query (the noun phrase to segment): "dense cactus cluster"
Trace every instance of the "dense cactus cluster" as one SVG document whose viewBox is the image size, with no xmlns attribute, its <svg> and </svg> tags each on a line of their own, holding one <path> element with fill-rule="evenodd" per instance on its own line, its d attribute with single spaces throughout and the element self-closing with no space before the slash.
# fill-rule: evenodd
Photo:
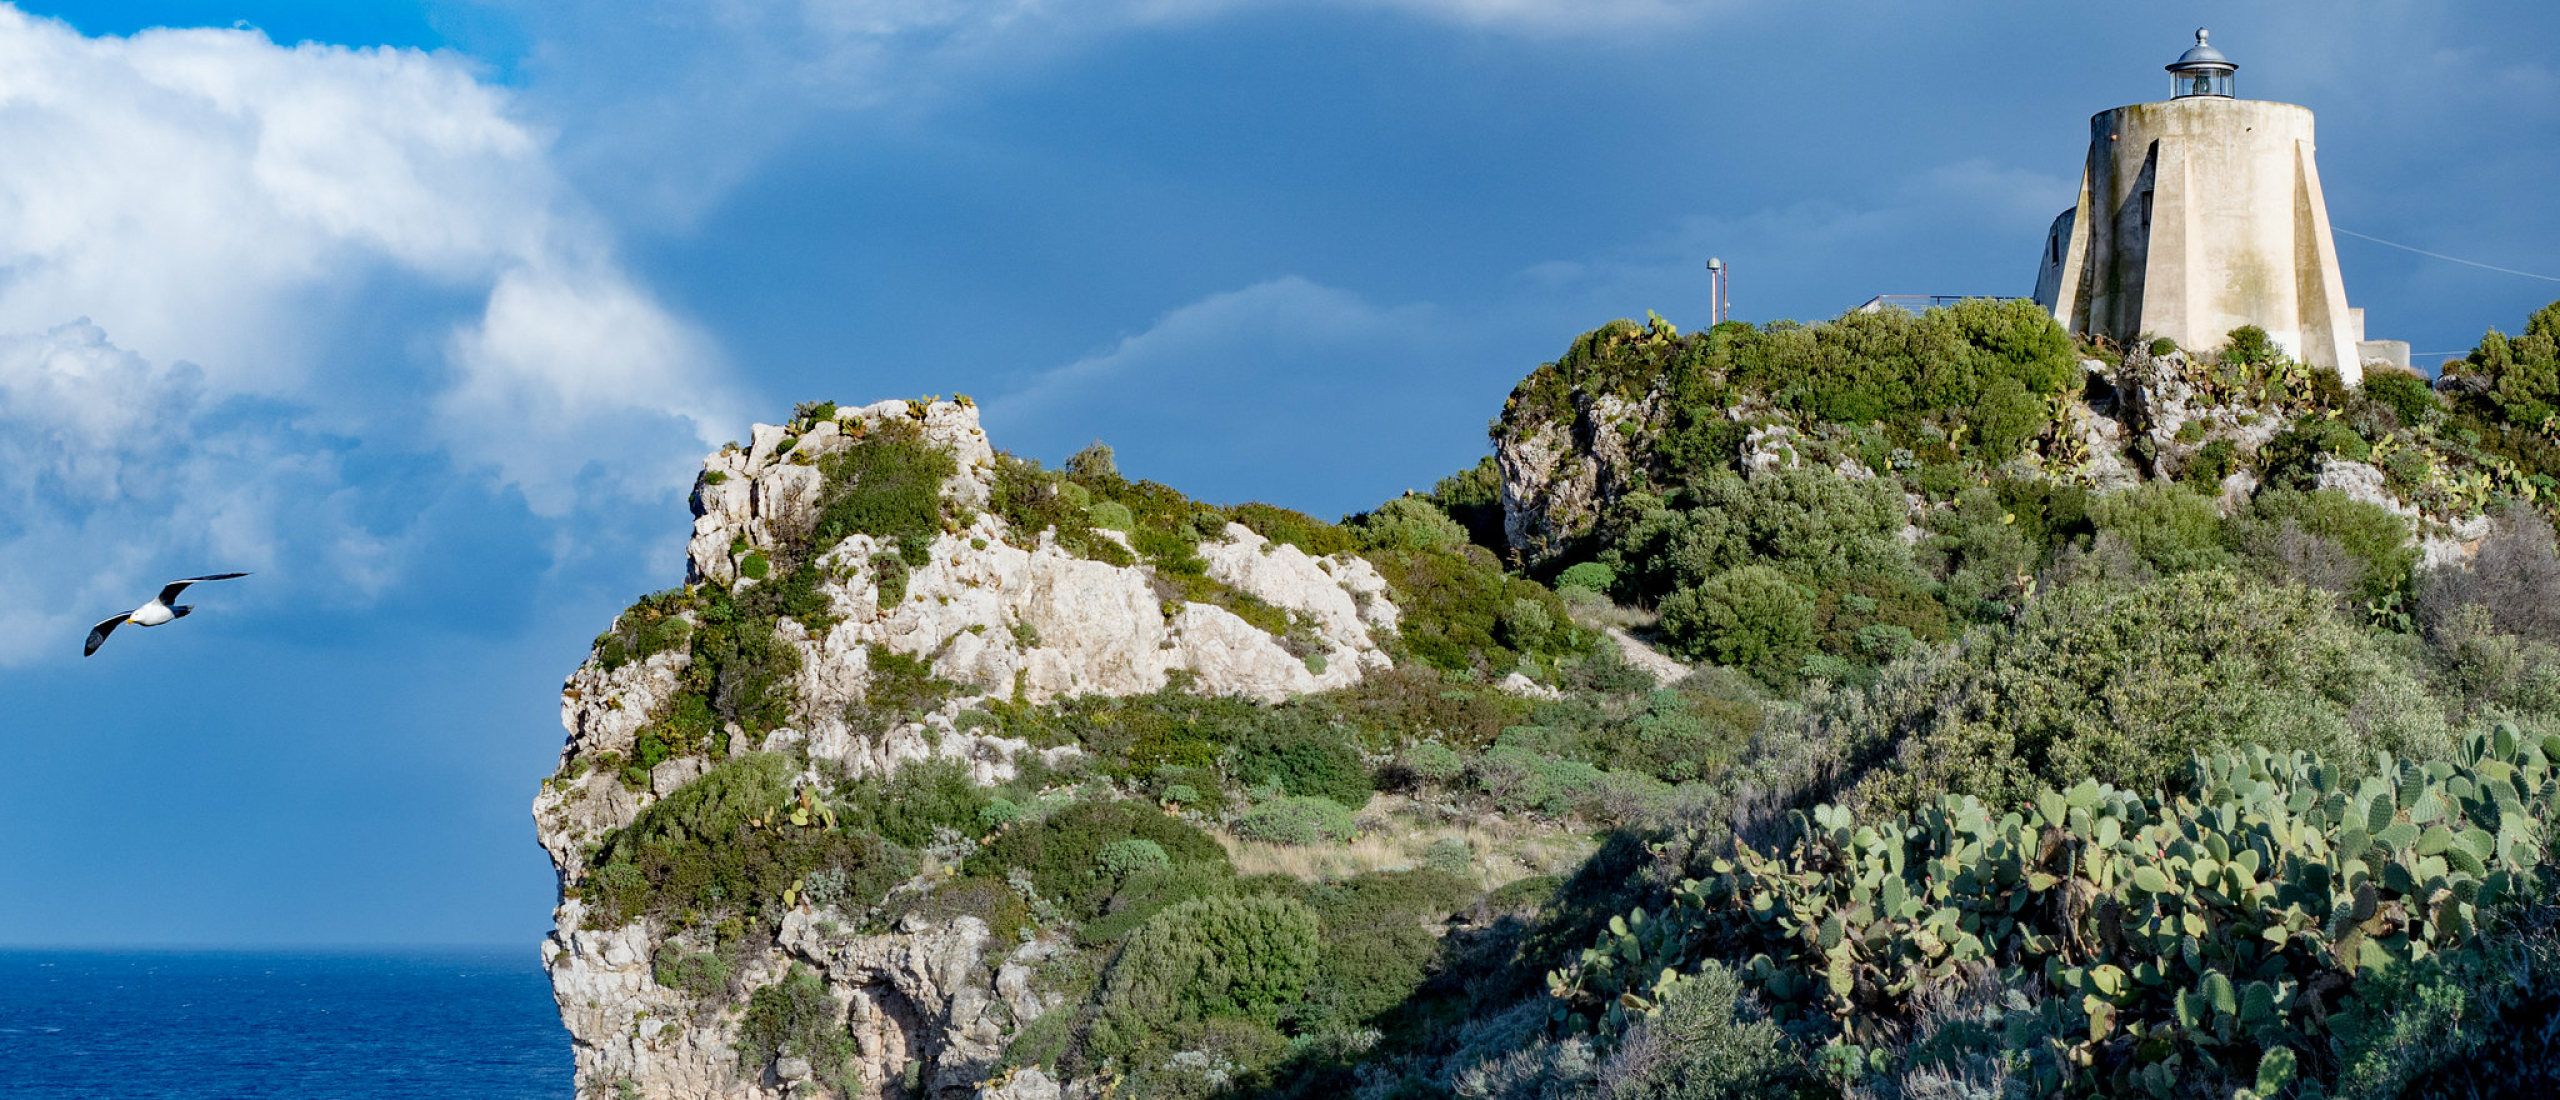
<svg viewBox="0 0 2560 1100">
<path fill-rule="evenodd" d="M 1551 991 L 1611 1030 L 1642 1014 L 1703 955 L 1746 959 L 1737 969 L 1781 1017 L 1826 1027 L 1844 1065 L 1863 1066 L 1908 1027 L 1916 994 L 1986 967 L 2018 987 L 2040 978 L 2050 999 L 2011 1023 L 2043 1033 L 2040 1092 L 2158 1090 L 2199 1074 L 2279 1086 L 2301 1070 L 2338 1064 L 2330 1021 L 2364 976 L 2470 946 L 2504 900 L 2532 887 L 2549 823 L 2560 810 L 2560 736 L 2533 739 L 2507 724 L 2469 739 L 2456 760 L 2422 764 L 2384 759 L 2359 783 L 2311 754 L 2247 750 L 2197 759 L 2188 794 L 2142 796 L 2092 782 L 2037 793 L 2030 805 L 2004 814 L 1959 794 L 1893 820 L 1860 823 L 1851 811 L 1824 805 L 1797 823 L 1797 841 L 1773 853 L 1741 846 L 1708 877 L 1683 883 L 1669 912 L 1614 918 L 1597 944 L 1550 978 Z"/>
</svg>

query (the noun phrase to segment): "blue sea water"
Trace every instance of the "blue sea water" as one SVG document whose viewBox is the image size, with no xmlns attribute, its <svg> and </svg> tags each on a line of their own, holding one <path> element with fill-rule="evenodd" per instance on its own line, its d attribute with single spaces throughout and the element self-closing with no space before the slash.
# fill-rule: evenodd
<svg viewBox="0 0 2560 1100">
<path fill-rule="evenodd" d="M 385 952 L 149 952 L 0 950 L 0 1099 L 185 1098 L 189 1100 L 565 1100 L 573 1093 L 571 1045 L 533 949 L 501 951 L 443 950 Z"/>
</svg>

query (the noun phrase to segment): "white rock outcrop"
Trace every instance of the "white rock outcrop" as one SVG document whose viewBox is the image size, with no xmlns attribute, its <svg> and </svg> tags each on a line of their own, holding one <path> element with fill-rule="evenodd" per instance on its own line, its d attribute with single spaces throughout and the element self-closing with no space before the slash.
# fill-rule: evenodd
<svg viewBox="0 0 2560 1100">
<path fill-rule="evenodd" d="M 1032 747 L 965 718 L 987 696 L 1037 703 L 1067 695 L 1153 693 L 1185 673 L 1196 691 L 1272 700 L 1348 686 L 1391 663 L 1374 636 L 1401 621 L 1384 578 L 1363 558 L 1313 556 L 1234 524 L 1198 548 L 1209 578 L 1286 616 L 1289 629 L 1276 635 L 1223 606 L 1175 599 L 1147 565 L 1119 566 L 1074 556 L 1045 533 L 1010 530 L 987 506 L 996 457 L 970 404 L 891 402 L 844 410 L 793 435 L 785 426 L 755 425 L 749 445 L 708 456 L 694 494 L 687 582 L 745 589 L 757 584 L 749 560 L 806 539 L 828 488 L 818 461 L 901 419 L 957 460 L 942 496 L 975 518 L 939 533 L 884 607 L 881 556 L 895 548 L 864 534 L 846 538 L 812 563 L 835 622 L 816 634 L 789 618 L 775 632 L 801 655 L 793 723 L 752 745 L 733 730 L 731 751 L 796 749 L 860 775 L 931 757 L 962 761 L 982 783 L 1005 781 Z M 546 779 L 532 809 L 565 892 L 543 951 L 575 1049 L 580 1097 L 710 1098 L 773 1100 L 812 1093 L 808 1065 L 739 1068 L 736 1012 L 699 1014 L 690 999 L 651 978 L 657 942 L 645 923 L 589 928 L 587 908 L 564 889 L 584 876 L 595 843 L 708 769 L 700 757 L 662 761 L 636 790 L 606 768 Z M 786 916 L 773 950 L 737 978 L 747 989 L 780 980 L 795 962 L 822 971 L 857 1041 L 869 1097 L 912 1074 L 926 1097 L 976 1096 L 1010 1035 L 1051 1007 L 1032 994 L 1028 968 L 1047 947 L 1034 942 L 989 965 L 996 939 L 975 919 L 875 936 L 845 935 L 843 915 L 804 906 Z M 639 732 L 680 694 L 690 657 L 682 647 L 608 670 L 591 661 L 563 684 L 564 761 L 632 755 Z M 926 660 L 934 675 L 980 693 L 881 729 L 862 707 L 876 652 Z M 1060 1096 L 1059 1084 L 1029 1070 L 1009 1076 L 994 1094 L 1032 1099 Z M 1039 753 L 1051 765 L 1077 750 L 1066 746 Z"/>
</svg>

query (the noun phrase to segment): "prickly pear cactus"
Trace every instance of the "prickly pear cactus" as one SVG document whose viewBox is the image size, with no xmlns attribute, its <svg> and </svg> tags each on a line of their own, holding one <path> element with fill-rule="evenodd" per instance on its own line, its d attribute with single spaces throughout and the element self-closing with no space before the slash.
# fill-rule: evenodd
<svg viewBox="0 0 2560 1100">
<path fill-rule="evenodd" d="M 1905 818 L 1861 824 L 1846 809 L 1824 806 L 1796 822 L 1798 841 L 1781 852 L 1740 849 L 1708 879 L 1684 882 L 1670 911 L 1618 920 L 1575 965 L 1550 975 L 1550 992 L 1607 1032 L 1651 1008 L 1662 986 L 1706 953 L 1744 960 L 1737 969 L 1781 1015 L 1828 1025 L 1854 1065 L 1909 1024 L 1914 993 L 1973 969 L 1996 968 L 2010 984 L 2038 985 L 2064 1012 L 2048 1042 L 2058 1079 L 2040 1085 L 2160 1092 L 2195 1072 L 2275 1091 L 2327 1059 L 2328 1020 L 2365 974 L 2469 946 L 2498 899 L 2530 886 L 2560 794 L 2560 736 L 2531 741 L 2507 724 L 2469 740 L 2456 760 L 2422 764 L 2380 758 L 2372 774 L 2352 784 L 2316 756 L 2247 750 L 2195 760 L 2188 795 L 2144 797 L 2093 782 L 2038 794 L 2029 808 L 1996 816 L 1972 797 L 1951 795 Z"/>
</svg>

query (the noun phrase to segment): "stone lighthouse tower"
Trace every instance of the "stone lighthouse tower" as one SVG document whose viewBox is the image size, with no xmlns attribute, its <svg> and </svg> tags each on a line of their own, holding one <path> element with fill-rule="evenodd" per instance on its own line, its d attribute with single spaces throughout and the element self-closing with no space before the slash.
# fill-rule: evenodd
<svg viewBox="0 0 2560 1100">
<path fill-rule="evenodd" d="M 2351 385 L 2361 381 L 2362 311 L 2348 308 L 2316 164 L 2312 112 L 2302 106 L 2234 98 L 2234 65 L 2198 30 L 2194 46 L 2170 66 L 2172 98 L 2100 112 L 2091 119 L 2091 141 L 2077 204 L 2054 221 L 2041 261 L 2035 296 L 2071 331 L 2123 343 L 2164 336 L 2187 348 L 2216 348 L 2236 326 L 2256 324 L 2299 362 L 2336 369 Z"/>
</svg>

